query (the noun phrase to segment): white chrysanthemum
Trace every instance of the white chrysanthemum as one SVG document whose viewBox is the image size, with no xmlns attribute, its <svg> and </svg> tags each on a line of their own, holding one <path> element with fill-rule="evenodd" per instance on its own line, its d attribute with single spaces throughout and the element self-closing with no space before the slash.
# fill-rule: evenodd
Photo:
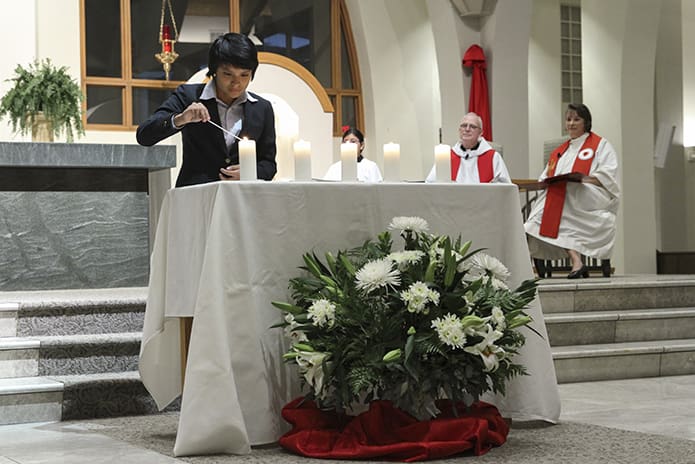
<svg viewBox="0 0 695 464">
<path fill-rule="evenodd" d="M 285 321 L 289 324 L 284 327 L 284 335 L 294 343 L 308 341 L 308 339 L 304 331 L 298 329 L 299 325 L 292 314 L 288 313 L 285 316 Z"/>
<path fill-rule="evenodd" d="M 395 262 L 400 270 L 403 270 L 409 265 L 418 263 L 425 254 L 419 250 L 406 250 L 404 251 L 394 252 L 389 254 L 387 258 Z"/>
<path fill-rule="evenodd" d="M 418 281 L 410 285 L 408 289 L 401 292 L 401 298 L 407 305 L 407 310 L 412 313 L 422 313 L 426 314 L 430 311 L 426 304 L 431 303 L 435 305 L 439 304 L 440 294 L 436 291 L 431 289 L 423 282 Z"/>
<path fill-rule="evenodd" d="M 320 299 L 314 301 L 308 310 L 308 314 L 315 326 L 323 327 L 325 326 L 330 327 L 334 326 L 336 305 L 328 300 L 324 299 Z"/>
<path fill-rule="evenodd" d="M 503 330 L 506 326 L 506 321 L 505 316 L 501 308 L 495 305 L 492 309 L 491 316 L 492 320 L 496 326 L 499 330 Z"/>
<path fill-rule="evenodd" d="M 464 348 L 466 341 L 466 336 L 460 319 L 456 316 L 449 313 L 442 318 L 436 318 L 431 323 L 431 327 L 435 329 L 440 340 L 444 343 L 454 348 Z"/>
<path fill-rule="evenodd" d="M 509 288 L 507 284 L 503 281 L 495 277 L 492 277 L 492 279 L 491 283 L 493 287 L 493 288 L 505 290 L 509 290 Z"/>
<path fill-rule="evenodd" d="M 396 285 L 400 284 L 400 273 L 397 269 L 393 269 L 394 262 L 389 259 L 384 258 L 377 260 L 371 261 L 365 264 L 356 274 L 356 285 L 358 289 L 362 289 L 368 293 L 378 288 L 390 285 Z"/>
<path fill-rule="evenodd" d="M 394 230 L 407 231 L 411 231 L 416 233 L 425 232 L 429 229 L 428 223 L 423 219 L 419 217 L 414 217 L 401 216 L 397 217 L 394 217 L 389 225 L 389 229 Z"/>
<path fill-rule="evenodd" d="M 494 257 L 484 253 L 477 253 L 472 258 L 473 265 L 480 270 L 489 271 L 493 277 L 503 281 L 505 281 L 510 277 L 510 273 L 506 266 L 501 261 Z"/>
</svg>

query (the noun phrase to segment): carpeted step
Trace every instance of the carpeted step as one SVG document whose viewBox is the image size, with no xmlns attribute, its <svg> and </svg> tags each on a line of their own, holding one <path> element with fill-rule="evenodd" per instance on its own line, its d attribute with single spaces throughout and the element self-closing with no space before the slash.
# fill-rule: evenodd
<svg viewBox="0 0 695 464">
<path fill-rule="evenodd" d="M 95 374 L 100 373 L 132 371 L 137 369 L 141 337 L 141 332 L 135 333 L 120 333 L 50 336 L 34 337 L 40 344 L 38 363 L 38 374 L 46 376 L 55 375 Z"/>
<path fill-rule="evenodd" d="M 563 383 L 650 377 L 695 374 L 695 339 L 680 339 L 637 342 L 551 347 L 558 382 Z"/>
<path fill-rule="evenodd" d="M 560 346 L 613 343 L 658 340 L 685 339 L 695 335 L 695 307 L 693 308 L 663 308 L 632 310 L 608 311 L 594 311 L 574 313 L 552 313 L 545 316 L 546 325 L 551 346 Z"/>
<path fill-rule="evenodd" d="M 0 305 L 17 306 L 16 325 L 16 335 L 25 336 L 88 334 L 130 332 L 142 331 L 146 299 L 147 289 L 142 287 L 133 288 L 59 290 L 24 292 L 0 292 Z"/>
<path fill-rule="evenodd" d="M 51 376 L 51 378 L 64 384 L 62 420 L 82 419 L 149 414 L 157 412 L 157 408 L 153 400 L 143 385 L 137 371 L 127 371 L 129 372 L 99 374 L 60 376 Z M 169 411 L 180 409 L 180 403 L 178 399 L 164 410 Z"/>
</svg>

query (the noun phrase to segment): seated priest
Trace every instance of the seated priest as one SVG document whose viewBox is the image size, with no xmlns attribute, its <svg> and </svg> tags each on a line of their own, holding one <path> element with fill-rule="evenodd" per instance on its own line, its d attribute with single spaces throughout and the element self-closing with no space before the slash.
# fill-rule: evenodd
<svg viewBox="0 0 695 464">
<path fill-rule="evenodd" d="M 483 129 L 482 120 L 476 113 L 471 112 L 464 115 L 459 126 L 459 141 L 451 148 L 451 171 L 452 181 L 469 184 L 482 183 L 511 183 L 511 179 L 501 154 L 494 150 L 491 146 L 482 136 Z M 436 182 L 436 166 L 433 166 L 425 182 Z"/>
</svg>

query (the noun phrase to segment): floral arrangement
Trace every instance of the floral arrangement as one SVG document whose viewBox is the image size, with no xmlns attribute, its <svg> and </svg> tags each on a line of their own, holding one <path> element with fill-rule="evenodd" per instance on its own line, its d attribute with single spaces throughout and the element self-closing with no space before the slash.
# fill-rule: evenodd
<svg viewBox="0 0 695 464">
<path fill-rule="evenodd" d="M 285 313 L 284 321 L 276 326 L 283 327 L 292 345 L 284 356 L 286 361 L 296 363 L 309 399 L 315 400 L 320 407 L 343 411 L 375 399 L 390 400 L 398 407 L 421 419 L 433 417 L 440 413 L 436 403 L 442 399 L 470 405 L 487 391 L 504 394 L 507 379 L 526 373 L 525 368 L 512 360 L 526 341 L 519 329 L 533 321 L 523 310 L 536 296 L 536 280 L 528 280 L 512 291 L 506 284 L 510 272 L 499 260 L 478 250 L 470 251 L 471 242 L 428 233 L 428 223 L 420 217 L 394 217 L 389 230 L 400 232 L 405 248 L 394 252 L 391 231 L 386 231 L 356 248 L 326 254 L 323 261 L 313 253 L 303 254 L 305 274 L 289 281 L 293 303 L 272 302 Z"/>
</svg>

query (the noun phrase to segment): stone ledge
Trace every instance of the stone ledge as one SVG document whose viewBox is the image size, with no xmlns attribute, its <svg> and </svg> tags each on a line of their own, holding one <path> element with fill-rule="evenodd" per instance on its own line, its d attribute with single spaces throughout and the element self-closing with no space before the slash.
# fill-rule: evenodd
<svg viewBox="0 0 695 464">
<path fill-rule="evenodd" d="M 18 168 L 22 167 L 39 168 L 116 168 L 145 169 L 152 171 L 171 168 L 176 165 L 176 147 L 172 145 L 145 147 L 139 145 L 115 144 L 65 143 L 6 142 L 0 142 L 0 168 Z"/>
</svg>

